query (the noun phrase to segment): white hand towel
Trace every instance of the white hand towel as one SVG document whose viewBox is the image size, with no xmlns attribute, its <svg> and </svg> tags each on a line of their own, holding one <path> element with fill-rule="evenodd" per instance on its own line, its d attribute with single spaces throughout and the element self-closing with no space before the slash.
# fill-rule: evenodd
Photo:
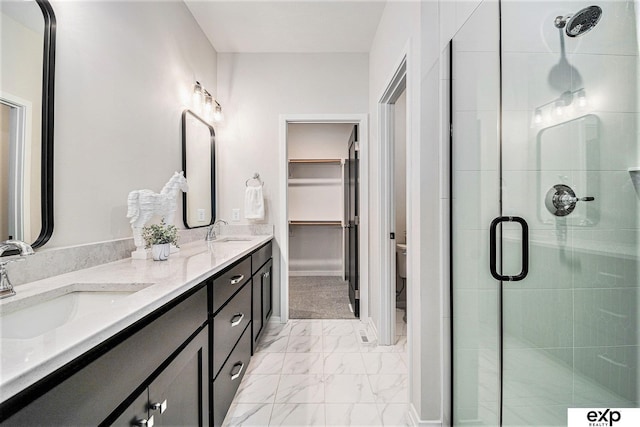
<svg viewBox="0 0 640 427">
<path fill-rule="evenodd" d="M 264 207 L 263 190 L 262 186 L 247 186 L 245 192 L 245 209 L 244 207 L 245 218 L 248 219 L 260 220 L 264 219 Z"/>
</svg>

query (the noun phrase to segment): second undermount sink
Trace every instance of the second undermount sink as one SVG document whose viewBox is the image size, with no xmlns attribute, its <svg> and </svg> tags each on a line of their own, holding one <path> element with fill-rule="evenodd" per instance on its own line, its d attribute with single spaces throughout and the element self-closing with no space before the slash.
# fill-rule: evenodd
<svg viewBox="0 0 640 427">
<path fill-rule="evenodd" d="M 253 240 L 253 237 L 230 236 L 225 236 L 216 239 L 211 242 L 215 242 L 222 243 L 227 242 L 244 242 Z"/>
<path fill-rule="evenodd" d="M 30 339 L 35 338 L 66 324 L 89 315 L 109 310 L 115 303 L 152 284 L 117 284 L 113 285 L 79 284 L 72 284 L 53 291 L 7 302 L 0 307 L 0 339 Z"/>
</svg>

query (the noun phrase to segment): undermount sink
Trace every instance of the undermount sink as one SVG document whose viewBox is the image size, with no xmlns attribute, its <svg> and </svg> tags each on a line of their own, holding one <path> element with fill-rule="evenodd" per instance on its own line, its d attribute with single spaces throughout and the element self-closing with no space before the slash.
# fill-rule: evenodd
<svg viewBox="0 0 640 427">
<path fill-rule="evenodd" d="M 0 339 L 29 339 L 37 337 L 73 321 L 89 315 L 108 310 L 117 302 L 152 284 L 72 284 L 48 292 L 10 301 L 0 307 Z"/>
<path fill-rule="evenodd" d="M 226 242 L 244 242 L 253 240 L 253 238 L 251 237 L 242 237 L 226 236 L 224 237 L 218 238 L 212 241 L 213 242 L 223 243 Z"/>
</svg>

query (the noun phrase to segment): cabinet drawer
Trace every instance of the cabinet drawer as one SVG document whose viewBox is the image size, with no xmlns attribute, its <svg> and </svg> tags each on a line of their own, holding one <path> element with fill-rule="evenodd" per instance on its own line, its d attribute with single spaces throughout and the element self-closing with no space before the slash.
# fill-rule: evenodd
<svg viewBox="0 0 640 427">
<path fill-rule="evenodd" d="M 235 394 L 248 366 L 251 355 L 251 328 L 247 328 L 244 332 L 240 340 L 223 366 L 218 376 L 213 383 L 213 392 L 212 396 L 213 402 L 213 420 L 214 426 L 221 426 Z"/>
<path fill-rule="evenodd" d="M 259 249 L 251 255 L 252 261 L 252 274 L 259 270 L 272 256 L 272 242 L 268 242 L 268 243 Z"/>
<path fill-rule="evenodd" d="M 213 293 L 212 300 L 213 304 L 212 313 L 216 313 L 227 301 L 238 290 L 250 279 L 251 273 L 251 260 L 249 256 L 224 273 L 213 279 Z"/>
<path fill-rule="evenodd" d="M 239 293 L 234 296 L 216 315 L 213 320 L 213 377 L 215 378 L 234 346 L 251 319 L 251 282 L 248 282 Z"/>
</svg>

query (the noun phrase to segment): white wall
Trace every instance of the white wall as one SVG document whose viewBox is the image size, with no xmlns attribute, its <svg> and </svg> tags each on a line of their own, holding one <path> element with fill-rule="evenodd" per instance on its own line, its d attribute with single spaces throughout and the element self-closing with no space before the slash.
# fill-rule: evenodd
<svg viewBox="0 0 640 427">
<path fill-rule="evenodd" d="M 378 103 L 402 56 L 407 53 L 408 61 L 407 104 L 407 167 L 410 172 L 407 178 L 408 193 L 407 220 L 409 254 L 408 263 L 409 288 L 408 328 L 410 376 L 410 399 L 415 422 L 439 425 L 449 421 L 449 358 L 448 339 L 449 335 L 448 268 L 448 134 L 448 81 L 447 59 L 441 56 L 449 40 L 481 1 L 436 1 L 388 2 L 370 51 L 371 176 L 378 176 L 379 152 Z M 380 246 L 386 242 L 379 237 L 380 221 L 380 182 L 373 181 L 371 191 L 370 264 L 371 290 L 371 314 L 375 324 L 379 326 L 380 288 L 376 266 L 380 264 Z"/>
<path fill-rule="evenodd" d="M 145 188 L 159 191 L 175 171 L 181 169 L 181 144 L 180 123 L 182 110 L 189 105 L 192 85 L 197 78 L 211 93 L 216 89 L 216 53 L 182 2 L 74 2 L 54 1 L 53 6 L 57 19 L 55 125 L 54 232 L 48 248 L 129 237 L 131 232 L 126 214 L 128 191 Z M 175 223 L 182 228 L 181 197 Z"/>
<path fill-rule="evenodd" d="M 218 203 L 218 217 L 229 220 L 233 208 L 243 209 L 243 201 L 245 180 L 258 172 L 265 183 L 264 189 L 266 208 L 264 223 L 276 224 L 275 235 L 279 236 L 283 232 L 278 228 L 287 213 L 279 211 L 280 199 L 285 193 L 286 185 L 279 176 L 279 156 L 287 154 L 279 152 L 279 114 L 360 114 L 368 112 L 368 54 L 218 54 L 218 94 L 225 113 L 225 121 L 217 127 Z M 274 294 L 274 312 L 276 316 L 280 313 L 280 294 L 278 289 Z M 274 250 L 274 265 L 280 265 L 279 242 L 277 238 Z M 281 283 L 279 270 L 274 273 L 274 283 Z"/>
</svg>

